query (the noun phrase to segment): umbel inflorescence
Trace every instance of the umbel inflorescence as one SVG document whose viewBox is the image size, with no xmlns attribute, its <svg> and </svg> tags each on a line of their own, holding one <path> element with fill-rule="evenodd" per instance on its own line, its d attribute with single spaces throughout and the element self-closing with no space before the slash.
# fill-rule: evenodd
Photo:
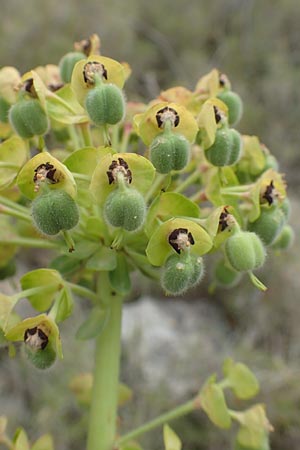
<svg viewBox="0 0 300 450">
<path fill-rule="evenodd" d="M 30 360 L 41 369 L 54 363 L 54 354 L 62 355 L 57 323 L 67 318 L 72 310 L 72 290 L 83 292 L 94 302 L 98 274 L 105 273 L 114 292 L 124 296 L 131 291 L 131 272 L 136 271 L 159 282 L 167 295 L 179 295 L 196 286 L 204 276 L 205 255 L 215 253 L 219 255 L 214 271 L 210 276 L 214 286 L 234 287 L 246 273 L 257 288 L 265 290 L 265 286 L 253 273 L 265 263 L 266 254 L 288 248 L 293 240 L 293 231 L 288 224 L 290 207 L 286 192 L 286 185 L 275 158 L 257 136 L 241 135 L 235 128 L 242 116 L 243 104 L 227 77 L 216 69 L 201 77 L 192 91 L 180 86 L 168 88 L 148 103 L 126 102 L 123 87 L 130 74 L 130 67 L 100 54 L 100 39 L 94 34 L 90 39 L 77 43 L 74 51 L 65 55 L 57 65 L 40 66 L 22 75 L 13 66 L 0 69 L 0 161 L 1 214 L 0 273 L 2 278 L 12 274 L 16 257 L 22 246 L 54 249 L 48 267 L 30 272 L 21 278 L 22 292 L 11 297 L 2 296 L 0 323 L 2 342 L 24 341 Z M 13 311 L 17 301 L 26 296 L 40 315 L 23 320 Z M 86 323 L 78 334 L 90 337 L 93 333 Z"/>
</svg>

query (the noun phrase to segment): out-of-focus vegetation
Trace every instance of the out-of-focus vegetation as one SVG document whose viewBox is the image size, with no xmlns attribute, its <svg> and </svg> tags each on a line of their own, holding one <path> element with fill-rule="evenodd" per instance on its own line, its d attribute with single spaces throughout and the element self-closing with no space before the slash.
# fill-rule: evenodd
<svg viewBox="0 0 300 450">
<path fill-rule="evenodd" d="M 25 0 L 1 1 L 0 30 L 0 67 L 11 64 L 24 72 L 38 65 L 57 63 L 63 54 L 71 50 L 73 42 L 87 37 L 95 32 L 101 36 L 103 54 L 130 63 L 133 73 L 125 89 L 128 99 L 151 99 L 167 86 L 181 84 L 192 89 L 200 75 L 216 67 L 228 75 L 235 91 L 241 95 L 245 106 L 244 116 L 239 126 L 241 132 L 258 135 L 279 160 L 281 170 L 286 173 L 290 191 L 298 192 L 300 185 L 298 173 L 300 165 L 299 143 L 300 103 L 300 42 L 299 35 L 300 9 L 298 0 L 190 0 L 186 2 L 175 0 L 148 1 L 144 0 L 84 0 Z M 289 255 L 278 258 L 272 254 L 265 272 L 266 282 L 272 288 L 265 294 L 248 294 L 247 286 L 242 286 L 234 294 L 215 293 L 215 301 L 230 326 L 232 337 L 232 348 L 236 348 L 237 358 L 242 359 L 257 371 L 262 384 L 261 400 L 268 404 L 270 418 L 275 427 L 272 450 L 298 450 L 300 437 L 299 407 L 300 403 L 299 370 L 299 268 L 299 244 L 296 240 L 296 245 Z M 35 437 L 46 431 L 49 424 L 62 448 L 66 448 L 70 439 L 82 448 L 84 423 L 86 419 L 72 401 L 64 399 L 66 383 L 79 367 L 92 368 L 85 348 L 78 352 L 72 336 L 69 344 L 71 349 L 65 361 L 45 375 L 43 390 L 38 389 L 40 373 L 33 373 L 22 361 L 6 364 L 2 373 L 8 376 L 0 381 L 1 395 L 1 413 L 15 414 L 15 425 L 29 426 L 29 433 Z M 197 416 L 177 424 L 177 429 L 191 450 L 202 449 L 224 448 L 228 443 L 221 434 Z M 154 392 L 146 393 L 144 400 L 137 396 L 131 411 L 124 413 L 124 422 L 138 422 L 154 414 L 159 402 L 162 409 L 175 403 L 166 394 L 162 405 L 163 388 L 155 399 Z M 130 366 L 125 369 L 129 383 L 139 391 L 139 366 L 135 365 L 136 380 Z M 149 448 L 159 449 L 155 436 L 145 438 Z M 196 373 L 199 378 L 216 369 L 211 366 Z M 79 364 L 71 357 L 75 353 L 83 357 L 84 362 Z M 53 387 L 55 383 L 59 402 L 53 402 Z M 300 212 L 297 208 L 293 213 L 293 223 L 297 222 Z M 205 359 L 201 364 L 201 342 L 199 348 L 199 365 L 208 363 Z M 77 325 L 70 322 L 70 334 Z M 64 427 L 63 433 L 58 431 L 62 422 Z M 299 238 L 299 225 L 295 232 Z M 36 417 L 36 422 L 32 423 L 31 417 Z"/>
</svg>

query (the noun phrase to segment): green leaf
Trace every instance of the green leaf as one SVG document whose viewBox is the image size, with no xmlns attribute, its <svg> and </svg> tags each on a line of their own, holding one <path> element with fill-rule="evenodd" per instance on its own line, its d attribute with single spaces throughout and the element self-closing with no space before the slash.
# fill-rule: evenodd
<svg viewBox="0 0 300 450">
<path fill-rule="evenodd" d="M 175 219 L 171 219 L 165 222 L 158 227 L 151 236 L 146 251 L 147 256 L 150 263 L 155 266 L 159 266 L 163 265 L 167 257 L 174 251 L 168 241 L 168 238 L 172 231 L 179 228 L 185 228 L 192 234 L 195 244 L 191 246 L 191 252 L 200 256 L 208 252 L 212 246 L 212 241 L 208 233 L 199 225 L 191 220 L 177 218 Z"/>
<path fill-rule="evenodd" d="M 58 122 L 65 124 L 72 124 L 88 122 L 89 120 L 85 110 L 81 106 L 78 102 L 69 84 L 65 85 L 65 86 L 54 93 L 48 91 L 46 97 L 46 108 L 49 116 Z"/>
<path fill-rule="evenodd" d="M 41 312 L 47 310 L 51 305 L 57 292 L 61 290 L 64 285 L 64 282 L 60 274 L 56 270 L 50 269 L 39 269 L 26 273 L 20 280 L 22 289 L 24 290 L 41 287 L 45 287 L 44 291 L 35 295 L 30 296 L 29 300 L 31 304 L 36 310 Z"/>
<path fill-rule="evenodd" d="M 117 265 L 115 269 L 109 272 L 109 281 L 112 288 L 119 294 L 123 295 L 127 295 L 131 290 L 131 283 L 128 265 L 125 255 L 119 252 L 117 254 Z"/>
<path fill-rule="evenodd" d="M 36 441 L 35 442 L 32 447 L 31 450 L 54 450 L 54 446 L 52 437 L 50 434 L 46 434 L 42 436 Z"/>
<path fill-rule="evenodd" d="M 0 294 L 0 329 L 4 331 L 5 333 L 9 327 L 10 323 L 10 319 L 11 313 L 16 303 L 16 300 L 12 297 L 7 296 L 1 293 Z"/>
<path fill-rule="evenodd" d="M 85 147 L 80 149 L 79 149 L 74 152 L 64 160 L 64 165 L 72 172 L 83 174 L 91 177 L 98 163 L 108 154 L 114 153 L 111 147 L 100 147 L 96 148 L 92 147 Z"/>
<path fill-rule="evenodd" d="M 23 428 L 19 428 L 16 432 L 13 440 L 14 444 L 14 450 L 30 450 L 29 443 L 26 432 L 25 432 Z"/>
<path fill-rule="evenodd" d="M 0 144 L 0 190 L 2 190 L 9 186 L 15 179 L 17 175 L 19 170 L 25 163 L 28 157 L 28 150 L 24 140 L 17 136 L 13 136 Z"/>
<path fill-rule="evenodd" d="M 92 339 L 98 336 L 103 330 L 108 320 L 110 312 L 109 308 L 98 307 L 94 307 L 91 311 L 88 318 L 81 324 L 76 334 L 76 338 L 80 340 L 85 340 Z"/>
<path fill-rule="evenodd" d="M 164 221 L 173 218 L 182 216 L 199 218 L 200 214 L 199 207 L 193 202 L 181 194 L 173 192 L 165 192 L 158 196 L 152 203 L 148 211 L 147 218 L 145 226 L 145 231 L 149 237 L 157 227 L 159 225 L 160 221 Z"/>
<path fill-rule="evenodd" d="M 179 438 L 175 432 L 174 432 L 166 423 L 163 428 L 163 436 L 164 440 L 165 450 L 181 450 L 182 446 L 181 440 Z"/>
<path fill-rule="evenodd" d="M 58 303 L 58 307 L 56 315 L 56 322 L 58 323 L 61 321 L 65 320 L 72 313 L 74 301 L 73 298 L 71 291 L 66 285 L 61 291 L 58 298 L 56 300 Z"/>
<path fill-rule="evenodd" d="M 241 446 L 253 448 L 251 449 L 255 450 L 269 450 L 268 436 L 269 432 L 273 430 L 273 428 L 266 417 L 264 404 L 257 404 L 245 411 L 237 413 L 236 416 L 241 425 L 237 435 L 237 441 Z"/>
<path fill-rule="evenodd" d="M 58 271 L 61 275 L 66 276 L 70 275 L 75 272 L 81 267 L 81 263 L 80 260 L 75 261 L 74 258 L 69 258 L 69 254 L 67 255 L 61 255 L 51 261 L 49 268 Z"/>
<path fill-rule="evenodd" d="M 155 175 L 155 171 L 154 167 L 150 161 L 139 154 L 131 153 L 119 153 L 115 155 L 111 154 L 104 156 L 95 169 L 91 182 L 90 189 L 97 204 L 99 205 L 103 205 L 107 197 L 116 187 L 115 183 L 109 184 L 107 173 L 113 160 L 117 160 L 117 158 L 122 158 L 127 163 L 132 174 L 132 181 L 131 186 L 137 190 L 142 194 L 146 194 L 153 182 Z"/>
<path fill-rule="evenodd" d="M 200 399 L 201 405 L 203 409 L 206 413 L 211 421 L 217 426 L 223 429 L 228 429 L 231 425 L 231 419 L 225 400 L 223 392 L 220 386 L 217 385 L 215 381 L 215 376 L 211 376 L 206 382 L 201 390 L 200 395 Z"/>
<path fill-rule="evenodd" d="M 115 250 L 105 246 L 101 246 L 87 261 L 86 268 L 91 270 L 98 271 L 109 271 L 114 270 L 117 266 L 117 259 Z"/>
<path fill-rule="evenodd" d="M 234 363 L 234 361 L 230 359 L 227 359 L 224 364 L 223 370 L 229 383 L 235 394 L 238 398 L 243 399 L 247 399 L 251 398 L 257 394 L 259 390 L 259 384 L 255 375 L 251 372 L 247 366 L 242 363 Z"/>
</svg>

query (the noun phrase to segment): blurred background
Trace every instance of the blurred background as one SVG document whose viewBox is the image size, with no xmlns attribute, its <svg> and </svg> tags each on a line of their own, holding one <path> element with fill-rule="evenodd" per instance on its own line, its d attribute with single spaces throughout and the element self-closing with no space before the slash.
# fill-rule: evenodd
<svg viewBox="0 0 300 450">
<path fill-rule="evenodd" d="M 257 292 L 247 280 L 232 291 L 217 290 L 214 295 L 207 295 L 208 280 L 187 298 L 165 299 L 160 292 L 145 282 L 143 290 L 137 287 L 135 295 L 141 301 L 128 303 L 124 316 L 124 350 L 122 362 L 122 378 L 134 391 L 133 401 L 121 410 L 120 422 L 124 430 L 137 425 L 194 394 L 209 374 L 220 371 L 222 361 L 227 355 L 244 362 L 255 372 L 262 386 L 258 401 L 266 403 L 268 415 L 275 428 L 272 438 L 272 450 L 298 450 L 300 439 L 300 348 L 299 309 L 300 293 L 299 227 L 300 154 L 299 150 L 300 96 L 300 41 L 299 36 L 300 8 L 298 0 L 190 0 L 186 2 L 179 0 L 128 0 L 124 2 L 117 0 L 47 0 L 1 1 L 0 30 L 0 66 L 11 65 L 17 67 L 22 73 L 38 65 L 49 63 L 57 64 L 63 54 L 73 49 L 73 42 L 89 37 L 94 32 L 101 36 L 102 54 L 130 64 L 132 75 L 124 90 L 129 100 L 149 100 L 168 87 L 180 85 L 193 89 L 199 77 L 215 67 L 228 75 L 234 90 L 240 94 L 244 102 L 244 117 L 237 127 L 241 133 L 258 136 L 280 162 L 280 171 L 286 174 L 292 206 L 292 223 L 296 232 L 296 243 L 289 252 L 280 256 L 270 253 L 260 278 L 270 287 L 266 293 Z M 92 370 L 92 345 L 75 342 L 74 333 L 79 325 L 78 316 L 84 311 L 78 304 L 75 315 L 63 325 L 62 333 L 66 359 L 44 374 L 32 370 L 21 357 L 9 362 L 5 352 L 0 353 L 1 374 L 0 381 L 0 414 L 8 414 L 11 431 L 17 426 L 25 426 L 32 440 L 48 430 L 54 434 L 57 449 L 83 450 L 85 438 L 86 411 L 79 407 L 66 387 L 77 372 Z M 234 435 L 217 430 L 203 414 L 197 413 L 172 424 L 189 450 L 231 449 Z M 145 450 L 163 449 L 161 437 L 155 432 L 143 438 Z M 36 256 L 25 252 L 22 256 L 24 271 L 41 266 Z"/>
</svg>

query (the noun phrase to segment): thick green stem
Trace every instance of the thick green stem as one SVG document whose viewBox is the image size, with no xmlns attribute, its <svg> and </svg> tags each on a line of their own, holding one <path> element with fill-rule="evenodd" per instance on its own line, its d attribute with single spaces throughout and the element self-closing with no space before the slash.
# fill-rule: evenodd
<svg viewBox="0 0 300 450">
<path fill-rule="evenodd" d="M 175 192 L 179 193 L 183 191 L 192 184 L 196 182 L 200 177 L 200 173 L 198 169 L 198 168 L 188 176 L 182 183 L 178 185 L 174 191 Z"/>
<path fill-rule="evenodd" d="M 202 409 L 198 397 L 193 399 L 165 413 L 148 422 L 126 434 L 120 438 L 117 442 L 117 447 L 120 445 L 135 439 L 143 434 L 163 425 L 164 424 L 183 416 L 197 409 Z"/>
<path fill-rule="evenodd" d="M 49 241 L 41 239 L 30 238 L 16 237 L 11 237 L 13 238 L 5 239 L 0 239 L 0 244 L 3 245 L 10 245 L 12 244 L 24 247 L 36 248 L 55 249 L 56 249 L 61 246 L 58 242 L 56 243 L 52 241 Z"/>
<path fill-rule="evenodd" d="M 95 367 L 94 370 L 94 381 L 90 414 L 87 446 L 87 450 L 113 450 L 114 446 L 116 431 L 119 372 L 120 346 L 121 326 L 122 298 L 114 293 L 109 285 L 107 275 L 103 274 L 102 283 L 100 287 L 102 295 L 102 302 L 109 304 L 110 312 L 108 322 L 96 341 Z"/>
</svg>

